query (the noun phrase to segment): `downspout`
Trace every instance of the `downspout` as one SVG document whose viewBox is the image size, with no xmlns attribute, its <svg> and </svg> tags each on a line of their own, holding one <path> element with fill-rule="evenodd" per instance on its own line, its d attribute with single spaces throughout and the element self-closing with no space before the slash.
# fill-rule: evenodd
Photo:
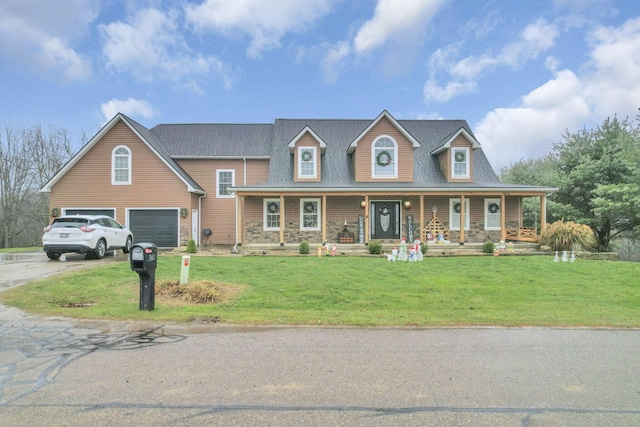
<svg viewBox="0 0 640 427">
<path fill-rule="evenodd" d="M 202 215 L 202 199 L 207 195 L 206 193 L 200 196 L 199 195 L 198 206 L 198 247 L 202 246 L 201 245 L 201 239 L 202 231 L 201 233 L 202 227 L 201 229 Z"/>
</svg>

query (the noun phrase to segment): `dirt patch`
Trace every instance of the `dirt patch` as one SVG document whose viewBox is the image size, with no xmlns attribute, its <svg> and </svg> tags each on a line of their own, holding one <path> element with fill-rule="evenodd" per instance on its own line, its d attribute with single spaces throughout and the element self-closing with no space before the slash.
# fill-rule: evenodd
<svg viewBox="0 0 640 427">
<path fill-rule="evenodd" d="M 155 285 L 155 289 L 156 295 L 179 300 L 189 304 L 212 304 L 221 303 L 233 300 L 241 292 L 241 288 L 236 286 L 209 281 L 195 281 L 180 285 L 180 281 L 160 280 Z"/>
</svg>

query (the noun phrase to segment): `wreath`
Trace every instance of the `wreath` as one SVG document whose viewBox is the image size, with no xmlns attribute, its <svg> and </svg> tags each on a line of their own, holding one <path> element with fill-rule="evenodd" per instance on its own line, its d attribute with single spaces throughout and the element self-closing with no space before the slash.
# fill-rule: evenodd
<svg viewBox="0 0 640 427">
<path fill-rule="evenodd" d="M 454 210 L 456 213 L 460 213 L 461 211 L 461 202 L 460 204 L 459 202 L 454 204 Z"/>
<path fill-rule="evenodd" d="M 500 208 L 498 204 L 496 203 L 490 203 L 488 207 L 489 212 L 494 214 L 498 212 Z"/>
<path fill-rule="evenodd" d="M 309 150 L 304 150 L 301 155 L 302 161 L 307 162 L 312 160 L 312 152 Z"/>
<path fill-rule="evenodd" d="M 315 211 L 315 206 L 313 202 L 305 202 L 304 204 L 304 208 L 303 208 L 305 213 L 314 213 Z"/>
<path fill-rule="evenodd" d="M 392 159 L 391 155 L 389 151 L 383 150 L 376 157 L 376 163 L 380 166 L 386 166 L 392 163 Z"/>
<path fill-rule="evenodd" d="M 56 217 L 59 216 L 60 212 L 60 209 L 58 208 L 53 208 L 51 211 L 51 215 L 52 217 Z"/>
<path fill-rule="evenodd" d="M 464 162 L 465 160 L 465 152 L 463 151 L 457 151 L 455 154 L 455 160 L 458 162 Z"/>
<path fill-rule="evenodd" d="M 269 204 L 268 202 L 267 208 L 268 212 L 272 214 L 276 213 L 279 211 L 279 207 L 278 203 L 274 202 L 270 202 Z"/>
<path fill-rule="evenodd" d="M 188 209 L 186 208 L 181 208 L 180 212 L 180 216 L 183 218 L 186 218 L 188 215 Z"/>
</svg>

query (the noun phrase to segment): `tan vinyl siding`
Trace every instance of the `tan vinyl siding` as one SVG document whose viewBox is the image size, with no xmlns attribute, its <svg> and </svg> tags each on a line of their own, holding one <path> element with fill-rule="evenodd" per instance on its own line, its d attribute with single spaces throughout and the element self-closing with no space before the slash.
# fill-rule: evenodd
<svg viewBox="0 0 640 427">
<path fill-rule="evenodd" d="M 321 182 L 321 164 L 322 158 L 320 149 L 320 145 L 316 139 L 308 132 L 300 138 L 296 143 L 294 150 L 294 178 L 293 176 L 295 182 Z M 298 157 L 298 147 L 304 147 L 316 147 L 316 178 L 300 178 L 298 175 L 299 160 Z"/>
<path fill-rule="evenodd" d="M 203 187 L 207 194 L 202 200 L 200 218 L 201 229 L 209 228 L 213 231 L 207 242 L 211 244 L 234 244 L 236 240 L 236 198 L 216 198 L 217 180 L 217 170 L 234 170 L 234 186 L 240 186 L 245 185 L 244 179 L 245 164 L 243 159 L 220 160 L 216 159 L 204 159 L 202 160 L 182 160 L 177 163 L 199 184 Z M 252 184 L 265 182 L 268 174 L 268 160 L 251 160 L 246 160 L 246 184 Z"/>
<path fill-rule="evenodd" d="M 50 197 L 51 207 L 68 208 L 100 208 L 104 207 L 116 209 L 116 220 L 126 224 L 126 208 L 143 208 L 147 207 L 170 208 L 189 207 L 191 198 L 185 183 L 165 165 L 161 159 L 146 146 L 125 123 L 119 122 L 90 150 L 53 186 Z M 131 152 L 132 177 L 131 185 L 111 185 L 112 150 L 120 145 L 126 146 Z M 153 191 L 159 188 L 163 191 Z"/>
<path fill-rule="evenodd" d="M 365 135 L 358 142 L 357 150 L 357 157 L 354 152 L 355 172 L 355 178 L 356 182 L 413 182 L 413 149 L 412 144 L 388 119 L 383 118 Z M 398 166 L 398 178 L 372 178 L 372 164 L 371 155 L 372 145 L 376 138 L 383 135 L 387 135 L 394 139 L 398 146 L 397 158 Z"/>
</svg>

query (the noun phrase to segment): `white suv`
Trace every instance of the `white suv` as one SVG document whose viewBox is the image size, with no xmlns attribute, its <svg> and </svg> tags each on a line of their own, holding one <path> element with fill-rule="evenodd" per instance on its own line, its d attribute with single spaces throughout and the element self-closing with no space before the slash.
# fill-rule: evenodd
<svg viewBox="0 0 640 427">
<path fill-rule="evenodd" d="M 122 249 L 124 253 L 128 253 L 133 240 L 132 232 L 120 224 L 112 218 L 104 215 L 70 215 L 55 218 L 51 224 L 44 229 L 44 234 L 42 238 L 43 249 L 51 260 L 58 260 L 62 254 L 71 252 L 91 255 L 102 259 L 108 250 Z"/>
</svg>

